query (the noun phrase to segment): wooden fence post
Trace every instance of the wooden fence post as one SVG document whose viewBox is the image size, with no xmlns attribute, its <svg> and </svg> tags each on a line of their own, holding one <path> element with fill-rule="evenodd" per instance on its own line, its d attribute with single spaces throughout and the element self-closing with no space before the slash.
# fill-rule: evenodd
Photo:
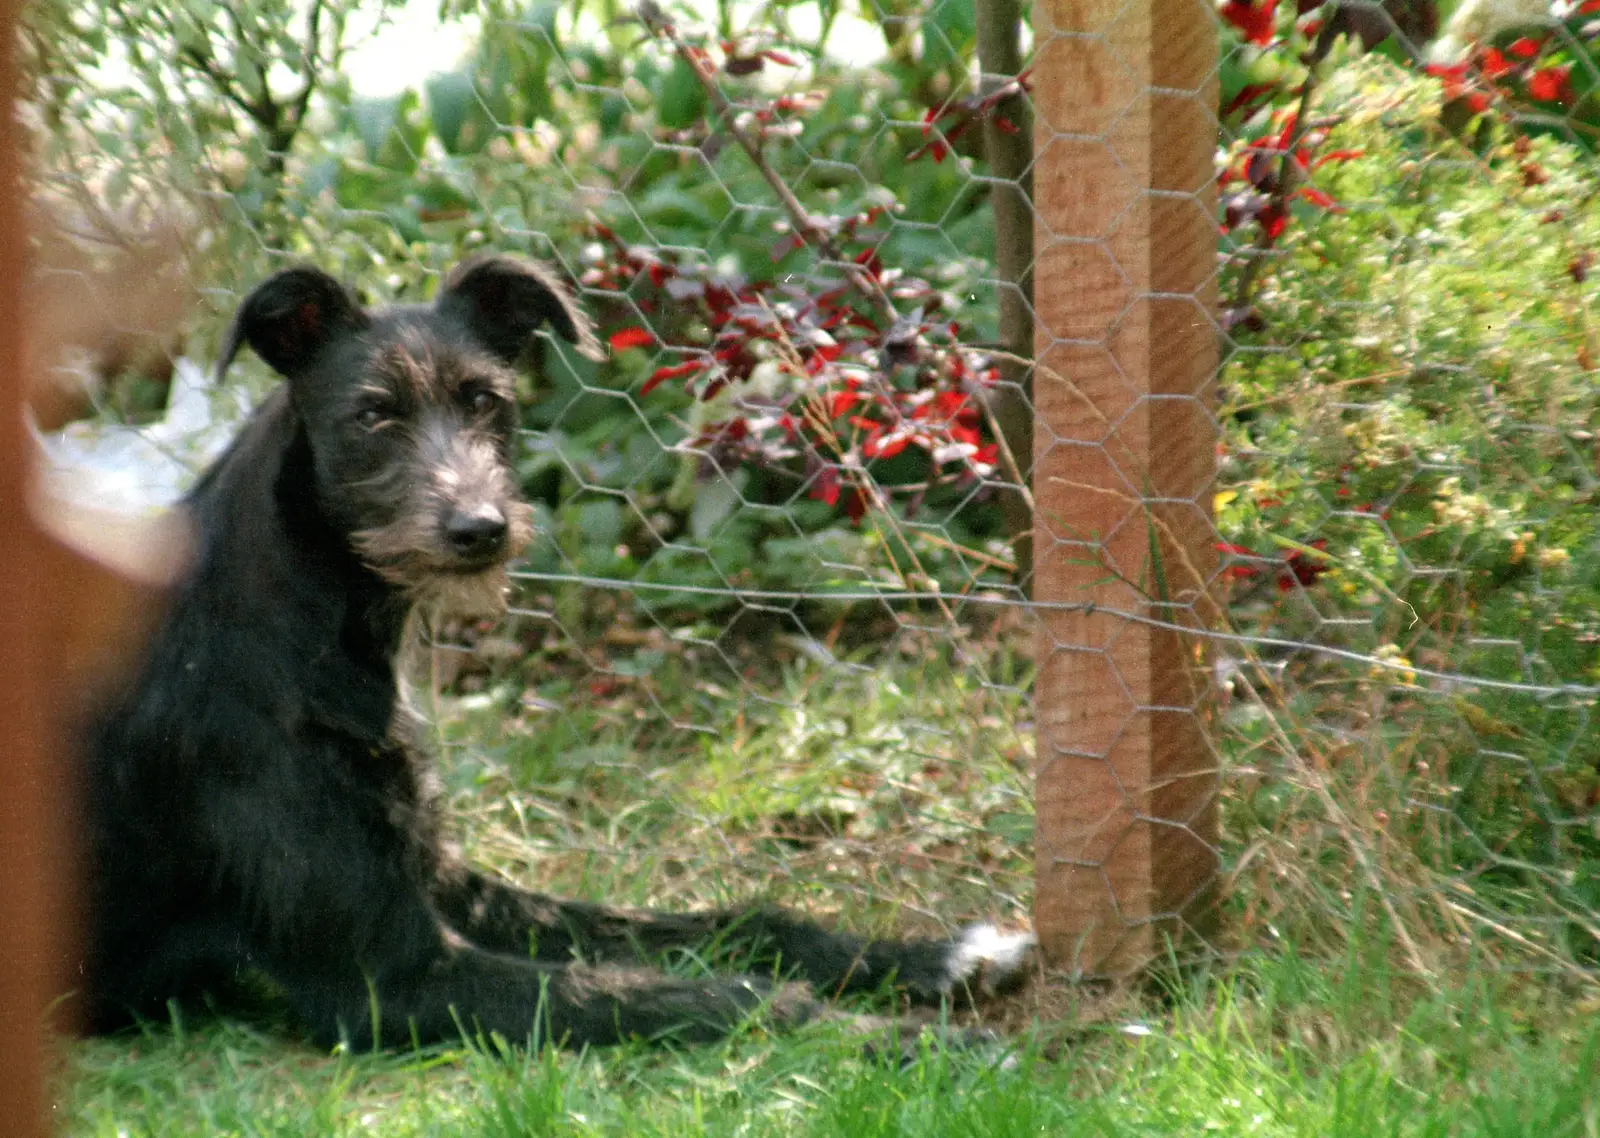
<svg viewBox="0 0 1600 1138">
<path fill-rule="evenodd" d="M 1192 628 L 1204 623 L 1216 560 L 1210 514 L 1217 430 L 1210 409 L 1218 357 L 1213 311 L 1217 237 L 1214 181 L 1217 39 L 1210 0 L 1038 0 L 1034 7 L 1035 219 L 1035 600 L 1093 606 L 1102 611 L 1041 610 L 1037 779 L 1037 929 L 1051 961 L 1086 975 L 1125 976 L 1149 962 L 1169 936 L 1207 919 L 1215 876 L 1216 762 L 1202 723 L 1208 688 L 1199 640 L 1119 613 Z"/>
</svg>

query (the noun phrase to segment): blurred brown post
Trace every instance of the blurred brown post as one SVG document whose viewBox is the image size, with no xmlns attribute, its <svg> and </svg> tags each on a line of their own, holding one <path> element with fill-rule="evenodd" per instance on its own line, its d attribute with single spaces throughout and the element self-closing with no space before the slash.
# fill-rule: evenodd
<svg viewBox="0 0 1600 1138">
<path fill-rule="evenodd" d="M 25 244 L 21 228 L 21 143 L 11 104 L 17 87 L 15 3 L 0 0 L 0 41 L 9 48 L 0 54 L 0 539 L 6 548 L 0 559 L 0 1034 L 0 1115 L 7 1133 L 23 1138 L 42 1136 L 46 1127 L 44 1014 L 47 1001 L 56 994 L 64 915 L 59 905 L 66 892 L 65 861 L 54 843 L 60 838 L 56 755 L 49 737 L 47 705 L 51 681 L 45 635 L 49 585 L 46 541 L 29 517 L 27 464 L 31 449 L 21 413 L 26 398 L 22 284 Z"/>
<path fill-rule="evenodd" d="M 0 1132 L 8 1138 L 42 1138 L 48 1128 L 46 1075 L 49 1064 L 48 1029 L 73 1027 L 72 990 L 79 984 L 78 869 L 72 771 L 64 745 L 77 714 L 136 660 L 145 637 L 160 617 L 167 588 L 185 563 L 187 528 L 176 514 L 148 521 L 117 517 L 42 496 L 30 480 L 36 449 L 25 427 L 23 407 L 30 403 L 39 421 L 54 424 L 66 403 L 34 382 L 56 344 L 42 342 L 108 323 L 104 312 L 83 313 L 59 298 L 39 316 L 41 290 L 28 284 L 28 245 L 24 231 L 25 144 L 12 109 L 19 81 L 15 52 L 0 52 L 0 544 L 0 921 Z M 172 321 L 188 294 L 184 282 L 159 273 L 173 259 L 167 255 L 105 279 L 120 308 Z M 0 42 L 16 43 L 17 5 L 0 0 Z M 163 288 L 159 305 L 140 308 L 141 296 Z"/>
<path fill-rule="evenodd" d="M 1038 0 L 1034 8 L 1035 214 L 1035 599 L 1117 611 L 1042 611 L 1038 703 L 1036 928 L 1052 962 L 1086 975 L 1124 977 L 1148 963 L 1170 937 L 1207 920 L 1215 874 L 1216 763 L 1203 729 L 1206 675 L 1196 639 L 1116 614 L 1136 614 L 1189 628 L 1205 622 L 1215 563 L 1210 515 L 1216 432 L 1210 410 L 1218 353 L 1213 314 L 1217 238 L 1214 181 L 1217 36 L 1210 0 Z"/>
</svg>

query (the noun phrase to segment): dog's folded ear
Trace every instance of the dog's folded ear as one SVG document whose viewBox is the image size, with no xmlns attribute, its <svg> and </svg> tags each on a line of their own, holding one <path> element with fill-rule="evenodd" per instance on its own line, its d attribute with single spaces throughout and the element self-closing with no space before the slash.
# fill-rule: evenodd
<svg viewBox="0 0 1600 1138">
<path fill-rule="evenodd" d="M 536 262 L 502 254 L 475 257 L 459 264 L 447 277 L 435 302 L 438 310 L 463 322 L 470 334 L 507 364 L 514 365 L 521 359 L 537 329 L 546 323 L 587 358 L 600 360 L 604 355 L 588 320 L 565 285 L 548 268 Z"/>
<path fill-rule="evenodd" d="M 277 372 L 288 377 L 306 365 L 323 346 L 338 335 L 363 328 L 368 318 L 348 291 L 335 279 L 315 267 L 299 266 L 278 272 L 255 288 L 244 300 L 225 336 L 216 370 L 219 381 L 241 346 L 246 343 Z"/>
</svg>

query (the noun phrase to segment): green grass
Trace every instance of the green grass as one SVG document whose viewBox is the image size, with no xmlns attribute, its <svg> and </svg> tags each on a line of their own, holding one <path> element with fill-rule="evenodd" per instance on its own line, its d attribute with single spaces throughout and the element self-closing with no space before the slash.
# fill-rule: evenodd
<svg viewBox="0 0 1600 1138">
<path fill-rule="evenodd" d="M 1098 996 L 1057 983 L 997 1010 L 996 1021 L 1015 1027 L 1006 1051 L 948 1052 L 929 1040 L 909 1066 L 869 1055 L 861 1038 L 822 1024 L 779 1038 L 757 1025 L 722 1045 L 669 1051 L 637 1047 L 575 1055 L 476 1040 L 415 1055 L 324 1054 L 284 1036 L 227 1020 L 153 1026 L 141 1035 L 68 1045 L 57 1084 L 64 1133 L 85 1136 L 431 1136 L 612 1135 L 871 1136 L 1153 1134 L 1593 1136 L 1600 1132 L 1600 1002 L 1585 988 L 1491 971 L 1459 977 L 1434 994 L 1396 969 L 1378 909 L 1357 897 L 1342 954 L 1313 961 L 1285 948 L 1249 954 L 1230 968 L 1175 972 L 1169 983 L 1142 995 Z M 1025 759 L 1014 691 L 971 683 L 971 672 L 918 660 L 840 677 L 795 660 L 762 700 L 718 699 L 694 713 L 697 679 L 592 694 L 556 727 L 507 709 L 514 685 L 444 707 L 445 773 L 474 856 L 522 879 L 582 894 L 664 904 L 706 903 L 763 892 L 869 929 L 930 925 L 929 904 L 947 918 L 1018 914 L 982 886 L 1022 887 L 1026 848 L 1016 835 L 999 839 L 988 871 L 975 838 L 994 818 L 1026 811 Z M 941 824 L 966 826 L 972 856 L 928 868 L 927 853 L 953 840 Z M 706 729 L 662 731 L 633 713 L 643 703 Z M 936 802 L 908 811 L 918 777 L 935 780 Z M 582 764 L 563 756 L 580 734 L 589 749 Z M 814 819 L 804 834 L 783 832 L 778 820 Z"/>
<path fill-rule="evenodd" d="M 80 1044 L 70 1056 L 60 1106 L 68 1134 L 136 1138 L 147 1135 L 444 1136 L 735 1135 L 833 1138 L 1046 1135 L 1267 1135 L 1368 1138 L 1378 1135 L 1590 1137 L 1600 1132 L 1600 1007 L 1539 986 L 1470 977 L 1440 997 L 1397 997 L 1397 980 L 1359 958 L 1329 970 L 1280 952 L 1190 984 L 1167 1000 L 1126 1001 L 1108 1020 L 1024 1034 L 1004 1064 L 991 1053 L 952 1053 L 927 1043 L 907 1066 L 867 1054 L 859 1039 L 823 1026 L 778 1039 L 756 1030 L 720 1046 L 678 1051 L 631 1049 L 578 1055 L 514 1048 L 495 1040 L 410 1056 L 321 1055 L 228 1023 L 192 1030 L 152 1029 L 142 1038 Z"/>
</svg>

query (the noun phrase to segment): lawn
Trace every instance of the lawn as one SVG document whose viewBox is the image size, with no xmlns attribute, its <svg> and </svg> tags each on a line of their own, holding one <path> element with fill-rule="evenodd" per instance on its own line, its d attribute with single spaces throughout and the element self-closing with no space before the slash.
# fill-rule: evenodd
<svg viewBox="0 0 1600 1138">
<path fill-rule="evenodd" d="M 496 1040 L 412 1055 L 322 1055 L 237 1024 L 152 1028 L 143 1036 L 74 1047 L 60 1106 L 66 1133 L 111 1138 L 163 1135 L 315 1136 L 752 1135 L 879 1136 L 1233 1134 L 1368 1138 L 1375 1135 L 1588 1137 L 1600 1131 L 1600 1093 L 1593 1080 L 1600 1059 L 1600 1003 L 1557 991 L 1469 977 L 1438 996 L 1412 1000 L 1398 995 L 1379 955 L 1324 970 L 1280 952 L 1157 997 L 1134 998 L 1018 1036 L 1004 1052 L 951 1053 L 929 1042 L 909 1064 L 867 1053 L 859 1039 L 822 1026 L 777 1039 L 756 1028 L 725 1044 L 685 1051 L 534 1052 Z"/>
<path fill-rule="evenodd" d="M 641 1046 L 582 1054 L 528 1050 L 523 1041 L 464 1037 L 460 1046 L 411 1054 L 325 1054 L 264 1023 L 178 1017 L 134 1035 L 66 1046 L 57 1088 L 64 1133 L 107 1138 L 177 1135 L 953 1135 L 1230 1133 L 1276 1135 L 1595 1135 L 1600 1124 L 1600 1003 L 1591 987 L 1488 970 L 1450 977 L 1431 989 L 1396 969 L 1382 919 L 1363 923 L 1338 957 L 1308 960 L 1283 943 L 1210 968 L 1170 968 L 1143 990 L 1117 994 L 1074 987 L 1053 976 L 985 1014 L 1004 1041 L 990 1047 L 948 1049 L 931 1033 L 904 1064 L 898 1051 L 826 1024 L 778 1037 L 757 1024 L 723 1045 L 669 1051 Z M 547 711 L 506 676 L 440 704 L 447 779 L 473 855 L 525 880 L 583 894 L 662 904 L 711 903 L 762 892 L 866 928 L 932 927 L 931 905 L 946 919 L 1019 916 L 1009 891 L 1025 890 L 1026 846 L 991 833 L 1025 816 L 1027 744 L 1015 688 L 973 684 L 970 670 L 900 661 L 867 673 L 821 669 L 798 652 L 756 702 L 701 698 L 699 730 L 661 728 L 660 720 L 693 723 L 699 680 L 605 688 L 568 696 L 588 710 L 543 725 Z M 965 831 L 975 855 L 953 872 L 939 856 Z M 642 701 L 668 716 L 635 717 Z M 631 745 L 650 760 L 623 761 Z M 919 778 L 941 789 L 917 795 Z M 552 666 L 546 688 L 564 684 Z"/>
</svg>

